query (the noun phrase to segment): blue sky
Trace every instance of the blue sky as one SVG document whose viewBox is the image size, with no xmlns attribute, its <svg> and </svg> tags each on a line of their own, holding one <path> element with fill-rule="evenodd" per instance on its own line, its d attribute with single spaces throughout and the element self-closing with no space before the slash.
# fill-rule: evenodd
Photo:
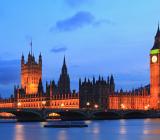
<svg viewBox="0 0 160 140">
<path fill-rule="evenodd" d="M 51 80 L 58 80 L 63 60 L 63 56 L 66 55 L 67 63 L 71 81 L 71 89 L 78 89 L 78 79 L 80 78 L 96 76 L 98 78 L 99 74 L 105 77 L 111 74 L 114 74 L 117 89 L 123 88 L 126 89 L 131 89 L 149 83 L 149 52 L 153 44 L 154 38 L 157 28 L 158 20 L 160 20 L 159 8 L 160 2 L 159 0 L 112 0 L 47 0 L 44 1 L 40 0 L 0 0 L 0 45 L 1 49 L 0 54 L 0 92 L 2 96 L 7 96 L 11 94 L 13 90 L 13 84 L 20 84 L 20 58 L 23 51 L 25 59 L 30 49 L 29 44 L 31 37 L 33 41 L 33 48 L 36 59 L 41 51 L 43 58 L 43 82 Z"/>
</svg>

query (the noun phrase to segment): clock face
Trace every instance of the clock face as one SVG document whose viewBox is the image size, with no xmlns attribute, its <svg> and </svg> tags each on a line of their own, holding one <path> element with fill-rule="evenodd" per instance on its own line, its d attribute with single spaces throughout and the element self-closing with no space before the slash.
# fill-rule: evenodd
<svg viewBox="0 0 160 140">
<path fill-rule="evenodd" d="M 153 56 L 152 57 L 152 63 L 156 63 L 157 61 L 158 60 L 156 55 L 155 55 Z"/>
</svg>

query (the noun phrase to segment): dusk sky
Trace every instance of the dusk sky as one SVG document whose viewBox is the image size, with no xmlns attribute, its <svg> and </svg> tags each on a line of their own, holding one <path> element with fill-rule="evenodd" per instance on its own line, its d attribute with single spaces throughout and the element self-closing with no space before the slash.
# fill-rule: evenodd
<svg viewBox="0 0 160 140">
<path fill-rule="evenodd" d="M 145 85 L 149 83 L 149 52 L 153 45 L 154 38 L 157 28 L 158 20 L 160 20 L 160 0 L 75 0 L 12 0 L 0 0 L 0 44 L 1 48 L 0 55 L 0 94 L 4 97 L 9 96 L 13 91 L 13 86 L 20 84 L 20 59 L 23 51 L 26 60 L 30 48 L 29 44 L 32 37 L 33 44 L 33 51 L 37 59 L 39 54 L 42 53 L 43 61 L 43 82 L 53 80 L 57 81 L 59 77 L 64 55 L 65 54 L 71 81 L 71 89 L 78 89 L 78 79 L 86 77 L 90 78 L 94 75 L 97 79 L 99 75 L 104 76 L 106 79 L 108 75 L 113 74 L 115 79 L 116 89 L 130 89 Z"/>
</svg>

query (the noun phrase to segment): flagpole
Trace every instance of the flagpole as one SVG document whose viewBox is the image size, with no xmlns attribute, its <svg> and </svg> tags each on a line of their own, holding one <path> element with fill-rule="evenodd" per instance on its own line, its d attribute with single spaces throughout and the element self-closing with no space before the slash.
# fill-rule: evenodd
<svg viewBox="0 0 160 140">
<path fill-rule="evenodd" d="M 32 38 L 30 43 L 31 49 L 31 56 L 32 54 Z"/>
</svg>

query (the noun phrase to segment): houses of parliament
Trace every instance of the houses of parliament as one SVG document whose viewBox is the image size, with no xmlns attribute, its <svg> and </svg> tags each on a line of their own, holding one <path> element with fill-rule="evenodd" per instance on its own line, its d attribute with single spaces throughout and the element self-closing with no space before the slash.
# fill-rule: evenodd
<svg viewBox="0 0 160 140">
<path fill-rule="evenodd" d="M 57 84 L 54 80 L 45 83 L 45 89 L 42 80 L 43 82 L 42 69 L 42 55 L 40 54 L 37 62 L 32 52 L 28 53 L 28 57 L 25 61 L 24 55 L 22 55 L 21 60 L 21 86 L 15 86 L 13 95 L 7 99 L 0 99 L 0 108 L 12 108 L 16 107 L 21 108 L 43 108 L 70 109 L 88 108 L 91 109 L 103 109 L 126 110 L 139 110 L 160 109 L 160 30 L 158 25 L 157 33 L 156 33 L 153 46 L 150 51 L 150 84 L 139 88 L 124 92 L 122 88 L 119 92 L 115 90 L 115 83 L 113 74 L 109 76 L 105 79 L 104 77 L 100 76 L 97 78 L 93 77 L 92 79 L 85 78 L 83 79 L 79 78 L 79 90 L 77 93 L 75 90 L 71 91 L 70 84 L 70 78 L 67 66 L 66 58 L 64 57 L 63 63 L 59 79 Z"/>
</svg>

